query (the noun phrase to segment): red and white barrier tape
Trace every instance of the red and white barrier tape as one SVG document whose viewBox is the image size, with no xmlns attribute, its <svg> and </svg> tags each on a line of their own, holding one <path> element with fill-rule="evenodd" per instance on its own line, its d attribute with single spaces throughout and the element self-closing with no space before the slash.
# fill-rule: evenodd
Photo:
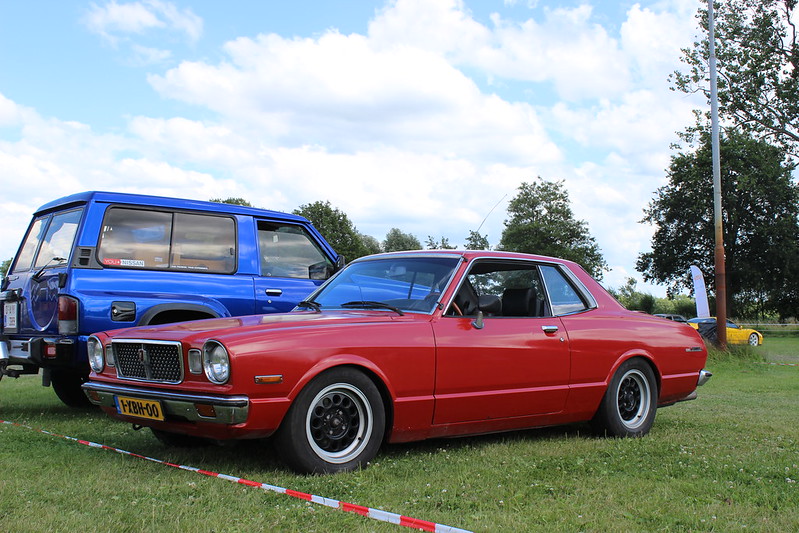
<svg viewBox="0 0 799 533">
<path fill-rule="evenodd" d="M 777 362 L 761 362 L 760 364 L 770 365 L 779 366 L 790 366 L 794 367 L 799 366 L 799 364 L 795 363 Z"/>
<path fill-rule="evenodd" d="M 188 466 L 175 464 L 112 447 L 55 433 L 48 431 L 9 421 L 0 420 L 0 423 L 36 431 L 48 435 L 65 439 L 94 448 L 99 448 L 142 459 L 159 464 L 229 481 L 248 486 L 287 495 L 296 498 L 346 512 L 350 512 L 373 519 L 419 530 L 438 533 L 472 533 L 467 530 L 401 515 L 363 506 L 292 490 L 264 483 L 258 482 Z"/>
</svg>

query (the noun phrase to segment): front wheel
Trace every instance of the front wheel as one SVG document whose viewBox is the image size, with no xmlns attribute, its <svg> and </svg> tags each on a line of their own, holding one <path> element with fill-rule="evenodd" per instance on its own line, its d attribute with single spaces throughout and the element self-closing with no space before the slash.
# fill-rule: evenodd
<svg viewBox="0 0 799 533">
<path fill-rule="evenodd" d="M 337 368 L 319 375 L 302 390 L 293 403 L 275 436 L 275 445 L 279 455 L 294 470 L 301 473 L 330 473 L 351 471 L 364 466 L 375 456 L 381 444 L 385 430 L 385 411 L 380 393 L 374 383 L 360 371 L 348 368 Z"/>
<path fill-rule="evenodd" d="M 748 342 L 750 346 L 758 346 L 759 344 L 759 339 L 757 334 L 756 333 L 752 333 L 749 337 Z"/>
<path fill-rule="evenodd" d="M 609 436 L 624 437 L 635 437 L 642 436 L 648 433 L 655 419 L 657 404 L 657 387 L 654 374 L 650 366 L 641 359 L 631 359 L 622 364 L 612 378 L 597 412 L 592 422 L 595 428 Z"/>
</svg>

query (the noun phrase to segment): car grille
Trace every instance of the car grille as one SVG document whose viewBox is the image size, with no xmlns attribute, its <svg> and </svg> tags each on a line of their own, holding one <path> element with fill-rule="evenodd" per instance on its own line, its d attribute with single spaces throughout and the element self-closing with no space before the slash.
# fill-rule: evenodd
<svg viewBox="0 0 799 533">
<path fill-rule="evenodd" d="M 132 341 L 112 341 L 115 362 L 118 377 L 128 379 L 156 382 L 175 383 L 181 382 L 183 377 L 182 348 L 180 342 Z"/>
</svg>

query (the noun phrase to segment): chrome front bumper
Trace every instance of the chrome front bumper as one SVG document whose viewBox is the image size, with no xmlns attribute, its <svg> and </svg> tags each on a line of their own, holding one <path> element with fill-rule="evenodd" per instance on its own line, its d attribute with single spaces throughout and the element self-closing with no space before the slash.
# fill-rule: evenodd
<svg viewBox="0 0 799 533">
<path fill-rule="evenodd" d="M 703 369 L 703 370 L 700 371 L 697 386 L 701 386 L 707 383 L 712 376 L 712 373 Z"/>
<path fill-rule="evenodd" d="M 103 407 L 109 407 L 117 410 L 116 396 L 122 396 L 148 400 L 156 400 L 160 402 L 164 411 L 165 415 L 177 417 L 183 421 L 196 422 L 206 422 L 224 424 L 239 424 L 246 421 L 249 409 L 249 398 L 245 396 L 220 396 L 182 393 L 118 385 L 113 385 L 97 382 L 88 382 L 82 385 L 85 394 L 93 404 Z M 207 416 L 208 406 L 213 407 L 214 416 Z M 199 404 L 206 415 L 200 414 Z"/>
</svg>

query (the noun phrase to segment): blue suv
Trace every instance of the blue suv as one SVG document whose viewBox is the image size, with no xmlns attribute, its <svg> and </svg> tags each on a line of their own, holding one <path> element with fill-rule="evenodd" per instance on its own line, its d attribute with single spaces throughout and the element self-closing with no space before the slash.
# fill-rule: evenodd
<svg viewBox="0 0 799 533">
<path fill-rule="evenodd" d="M 0 377 L 43 372 L 43 386 L 51 385 L 62 402 L 74 407 L 89 405 L 80 387 L 89 374 L 86 340 L 94 332 L 136 325 L 150 325 L 209 318 L 289 311 L 344 263 L 340 257 L 306 218 L 295 215 L 228 204 L 150 196 L 103 192 L 85 192 L 56 200 L 38 208 L 0 289 L 3 319 L 0 334 Z"/>
</svg>

